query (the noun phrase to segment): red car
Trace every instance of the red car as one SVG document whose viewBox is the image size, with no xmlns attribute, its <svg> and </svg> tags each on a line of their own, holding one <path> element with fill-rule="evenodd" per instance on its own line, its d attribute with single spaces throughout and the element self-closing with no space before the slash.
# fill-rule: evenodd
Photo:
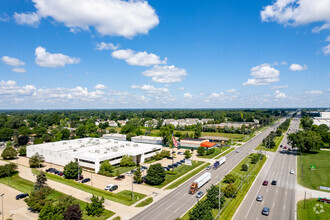
<svg viewBox="0 0 330 220">
<path fill-rule="evenodd" d="M 287 149 L 286 145 L 285 147 L 284 145 L 283 149 Z"/>
<path fill-rule="evenodd" d="M 81 174 L 79 177 L 79 180 L 83 180 L 84 178 Z M 75 181 L 78 181 L 78 178 L 76 178 Z"/>
<path fill-rule="evenodd" d="M 265 180 L 265 182 L 264 180 L 262 185 L 267 186 L 268 185 L 268 181 Z"/>
</svg>

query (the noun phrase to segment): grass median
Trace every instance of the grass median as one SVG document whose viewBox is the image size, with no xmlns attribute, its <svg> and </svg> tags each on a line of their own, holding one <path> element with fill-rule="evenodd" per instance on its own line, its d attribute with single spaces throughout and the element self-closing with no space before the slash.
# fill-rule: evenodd
<svg viewBox="0 0 330 220">
<path fill-rule="evenodd" d="M 203 170 L 208 166 L 212 164 L 209 163 L 207 163 L 205 164 L 200 167 L 199 167 L 186 175 L 178 180 L 167 187 L 164 189 L 172 189 L 177 187 L 189 179 L 197 174 Z"/>
<path fill-rule="evenodd" d="M 326 204 L 321 202 L 318 202 L 317 199 L 310 199 L 306 200 L 302 200 L 297 203 L 297 219 L 300 220 L 326 220 L 330 219 L 330 204 Z"/>
<path fill-rule="evenodd" d="M 174 174 L 166 173 L 165 180 L 162 184 L 153 186 L 151 187 L 161 188 L 167 185 L 173 181 L 177 179 L 188 172 L 203 164 L 205 162 L 197 161 L 192 161 L 192 166 L 184 165 L 182 165 L 174 169 Z"/>
<path fill-rule="evenodd" d="M 87 185 L 80 183 L 77 182 L 73 180 L 66 179 L 62 177 L 52 174 L 46 173 L 47 178 L 49 179 L 75 188 L 97 196 L 102 196 L 106 199 L 122 204 L 129 206 L 146 197 L 146 195 L 144 194 L 134 192 L 133 195 L 133 199 L 131 198 L 132 192 L 128 190 L 124 190 L 117 193 L 113 193 Z M 35 169 L 31 169 L 34 174 L 38 174 L 39 171 Z"/>
<path fill-rule="evenodd" d="M 150 197 L 146 199 L 135 206 L 136 207 L 143 207 L 148 205 L 152 203 L 153 202 L 153 198 L 151 197 Z"/>
<path fill-rule="evenodd" d="M 9 177 L 10 179 L 9 186 L 23 193 L 27 193 L 31 194 L 31 193 L 34 189 L 34 183 L 28 180 L 21 178 L 18 174 L 15 174 Z M 107 210 L 105 210 L 103 214 L 99 217 L 88 216 L 86 211 L 86 207 L 88 203 L 78 199 L 76 199 L 78 202 L 83 212 L 83 219 L 86 220 L 92 220 L 96 219 L 101 220 L 105 220 L 109 218 L 115 214 L 114 212 Z M 61 196 L 67 195 L 61 192 L 54 190 L 47 196 L 48 197 L 45 199 L 56 200 Z M 0 183 L 7 185 L 8 183 L 8 177 L 3 177 L 5 178 L 0 178 Z"/>
<path fill-rule="evenodd" d="M 284 137 L 284 135 L 279 136 L 281 137 L 276 137 L 274 138 L 275 146 L 274 148 L 266 148 L 266 151 L 275 152 L 276 152 L 282 141 Z M 261 143 L 257 148 L 254 149 L 256 150 L 260 150 L 264 151 L 265 150 L 265 146 Z"/>
<path fill-rule="evenodd" d="M 234 148 L 232 147 L 228 149 L 224 152 L 218 156 L 213 159 L 219 159 L 221 157 L 225 156 L 234 150 Z"/>
</svg>

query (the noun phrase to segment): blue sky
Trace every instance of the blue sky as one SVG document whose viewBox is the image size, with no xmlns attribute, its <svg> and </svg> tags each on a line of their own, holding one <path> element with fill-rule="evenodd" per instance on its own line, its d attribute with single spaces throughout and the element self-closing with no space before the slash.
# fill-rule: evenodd
<svg viewBox="0 0 330 220">
<path fill-rule="evenodd" d="M 0 109 L 109 108 L 241 108 L 296 107 L 330 107 L 330 0 L 287 0 L 263 1 L 197 0 L 193 1 L 177 0 L 158 1 L 84 0 L 6 0 L 0 2 Z"/>
</svg>

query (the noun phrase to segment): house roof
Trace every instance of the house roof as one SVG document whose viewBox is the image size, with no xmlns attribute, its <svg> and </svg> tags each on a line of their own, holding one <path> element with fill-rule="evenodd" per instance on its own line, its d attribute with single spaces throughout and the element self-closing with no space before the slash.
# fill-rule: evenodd
<svg viewBox="0 0 330 220">
<path fill-rule="evenodd" d="M 205 147 L 209 148 L 214 146 L 215 144 L 214 143 L 207 141 L 205 141 L 201 143 L 202 148 L 203 147 Z"/>
</svg>

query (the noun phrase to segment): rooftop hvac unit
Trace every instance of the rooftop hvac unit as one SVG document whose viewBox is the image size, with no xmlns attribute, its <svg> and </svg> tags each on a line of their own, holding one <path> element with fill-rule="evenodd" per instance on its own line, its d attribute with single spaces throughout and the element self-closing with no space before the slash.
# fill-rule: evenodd
<svg viewBox="0 0 330 220">
<path fill-rule="evenodd" d="M 95 150 L 96 153 L 100 153 L 100 150 Z"/>
<path fill-rule="evenodd" d="M 123 148 L 124 146 L 125 145 L 121 145 L 119 146 Z"/>
<path fill-rule="evenodd" d="M 130 144 L 128 143 L 126 143 L 126 146 L 130 146 Z"/>
<path fill-rule="evenodd" d="M 138 147 L 138 144 L 133 144 L 133 147 Z"/>
<path fill-rule="evenodd" d="M 104 154 L 107 154 L 107 151 L 105 151 Z"/>
<path fill-rule="evenodd" d="M 77 149 L 74 149 L 73 152 L 77 152 Z"/>
<path fill-rule="evenodd" d="M 114 141 L 114 143 L 118 143 L 118 141 Z"/>
<path fill-rule="evenodd" d="M 67 144 L 67 142 L 63 142 L 63 145 Z"/>
<path fill-rule="evenodd" d="M 109 150 L 111 149 L 107 147 L 106 150 L 110 151 Z"/>
</svg>

